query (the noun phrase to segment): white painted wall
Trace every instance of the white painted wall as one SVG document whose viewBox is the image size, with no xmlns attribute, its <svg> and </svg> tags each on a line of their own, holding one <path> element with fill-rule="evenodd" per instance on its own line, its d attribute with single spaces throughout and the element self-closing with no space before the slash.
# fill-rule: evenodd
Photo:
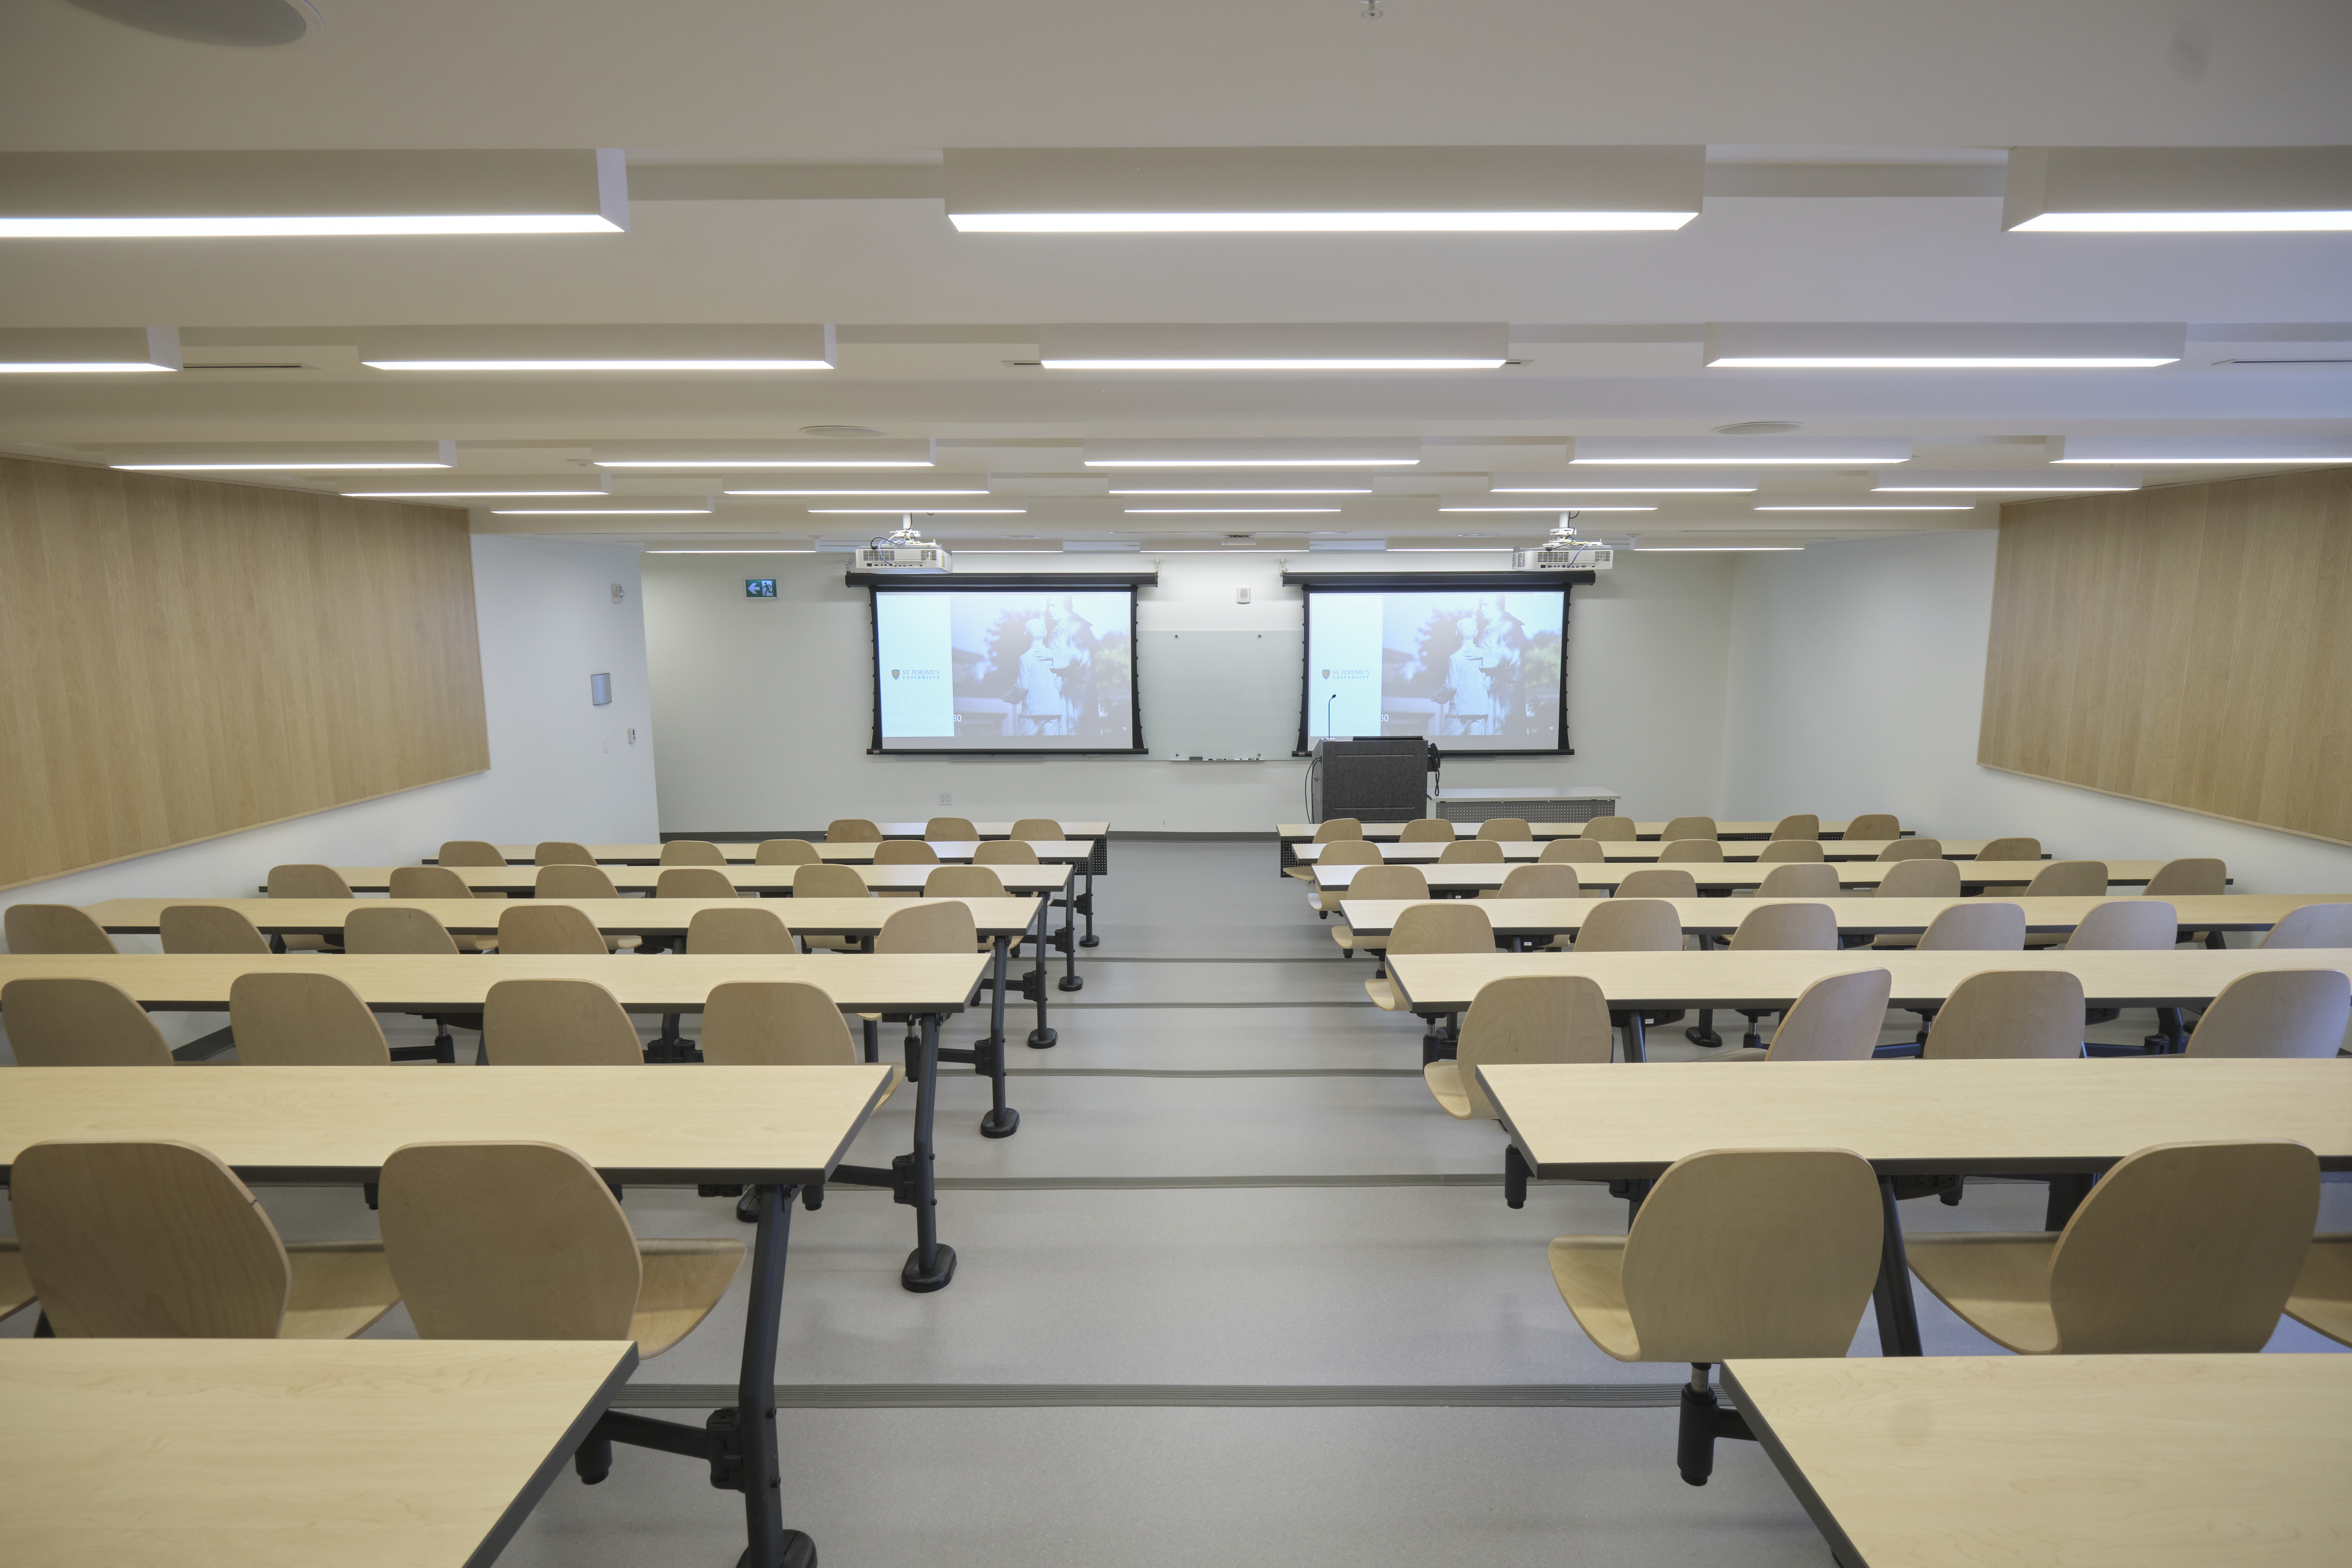
<svg viewBox="0 0 2352 1568">
<path fill-rule="evenodd" d="M 1285 757 L 1260 764 L 1194 765 L 1156 758 L 868 757 L 872 722 L 871 641 L 866 591 L 845 585 L 845 556 L 674 554 L 646 557 L 646 627 L 661 742 L 656 757 L 665 831 L 816 829 L 838 816 L 917 820 L 943 811 L 983 820 L 1038 814 L 1107 820 L 1128 830 L 1259 833 L 1304 815 L 1304 763 Z M 1600 784 L 1616 787 L 1638 815 L 1714 810 L 1719 783 L 1731 570 L 1727 556 L 1620 557 L 1621 568 L 1570 595 L 1569 717 L 1577 756 L 1448 763 L 1447 785 Z M 1174 553 L 1160 559 L 1160 582 L 1139 599 L 1139 631 L 1266 630 L 1267 658 L 1297 669 L 1302 630 L 1300 594 L 1279 584 L 1284 563 L 1297 570 L 1494 569 L 1494 555 L 1329 558 Z M 973 571 L 1087 570 L 1149 558 L 1052 556 L 970 557 Z M 741 583 L 753 574 L 778 579 L 777 600 L 745 599 Z M 1145 738 L 1154 738 L 1146 670 Z M 1252 589 L 1252 605 L 1234 602 L 1241 586 Z"/>
<path fill-rule="evenodd" d="M 2061 858 L 2120 858 L 2218 856 L 2227 860 L 2238 891 L 2352 891 L 2352 847 L 1981 767 L 1975 763 L 1998 533 L 1982 531 L 1831 544 L 1796 553 L 1738 556 L 1730 628 L 1730 678 L 1722 792 L 1726 816 L 1766 817 L 1798 809 L 1832 816 L 1887 809 L 1921 832 L 1961 838 L 2030 834 Z"/>
</svg>

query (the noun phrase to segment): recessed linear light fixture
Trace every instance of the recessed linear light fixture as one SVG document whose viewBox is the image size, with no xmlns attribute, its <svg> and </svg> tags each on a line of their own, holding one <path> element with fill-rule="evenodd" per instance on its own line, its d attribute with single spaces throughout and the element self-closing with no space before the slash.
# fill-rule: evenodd
<svg viewBox="0 0 2352 1568">
<path fill-rule="evenodd" d="M 1645 545 L 1640 549 L 1640 553 L 1694 552 L 1770 552 L 1801 551 L 1804 546 L 1706 545 Z"/>
<path fill-rule="evenodd" d="M 1115 485 L 1106 492 L 1111 497 L 1219 497 L 1368 496 L 1373 493 L 1370 487 L 1351 488 L 1314 487 L 1310 488 L 1260 487 L 1205 489 L 1177 488 L 1122 489 Z"/>
<path fill-rule="evenodd" d="M 1826 323 L 1708 323 L 1702 363 L 1713 369 L 2104 369 L 2148 368 L 2177 363 L 2185 351 L 2186 326 L 2179 324 L 2118 323 L 1996 323 L 1833 322 Z"/>
<path fill-rule="evenodd" d="M 1046 370 L 1365 371 L 1499 369 L 1508 359 L 1508 326 L 1502 324 L 1320 324 L 1244 325 L 1063 325 L 1039 328 L 1040 365 Z"/>
<path fill-rule="evenodd" d="M 908 513 L 924 516 L 1025 515 L 1025 508 L 948 508 L 918 505 L 880 508 L 808 508 L 810 515 L 900 515 Z"/>
<path fill-rule="evenodd" d="M 2352 146 L 2279 147 L 2021 147 L 2012 149 L 2008 159 L 2002 220 L 2004 230 L 2032 232 L 2322 232 L 2352 230 Z"/>
<path fill-rule="evenodd" d="M 850 444 L 808 440 L 718 442 L 646 442 L 598 444 L 590 457 L 597 468 L 680 471 L 721 470 L 927 468 L 934 467 L 935 451 L 930 440 L 865 440 Z"/>
<path fill-rule="evenodd" d="M 477 326 L 369 329 L 361 334 L 358 357 L 369 368 L 398 372 L 740 372 L 831 370 L 835 366 L 835 329 L 828 324 L 814 326 Z"/>
<path fill-rule="evenodd" d="M 137 374 L 178 372 L 184 363 L 176 327 L 59 329 L 0 329 L 0 374 Z"/>
<path fill-rule="evenodd" d="M 386 499 L 394 500 L 589 498 L 607 494 L 602 489 L 485 489 L 481 490 L 451 490 L 341 491 L 347 499 Z"/>
<path fill-rule="evenodd" d="M 291 151 L 0 153 L 0 238 L 221 237 L 618 233 L 628 227 L 625 157 L 620 149 L 539 151 Z"/>
<path fill-rule="evenodd" d="M 1758 475 L 1728 469 L 1696 472 L 1664 469 L 1616 469 L 1610 472 L 1559 473 L 1556 472 L 1497 473 L 1491 476 L 1489 487 L 1491 493 L 1539 495 L 1721 494 L 1751 492 L 1758 488 Z"/>
<path fill-rule="evenodd" d="M 2048 443 L 2049 462 L 2066 465 L 2206 466 L 2247 465 L 2324 466 L 2352 464 L 2352 441 L 2344 438 L 2252 436 L 2184 437 L 2053 437 Z"/>
<path fill-rule="evenodd" d="M 949 149 L 944 157 L 945 205 L 950 223 L 966 233 L 1271 233 L 1549 232 L 1677 229 L 1698 215 L 1705 180 L 1705 148 L 1698 146 L 1039 149 Z"/>
<path fill-rule="evenodd" d="M 1877 492 L 2029 494 L 2090 493 L 2135 491 L 2141 488 L 2140 475 L 2135 471 L 2113 470 L 2098 473 L 2042 470 L 1922 470 L 1880 475 L 1873 489 Z"/>
<path fill-rule="evenodd" d="M 708 515 L 714 510 L 707 506 L 697 508 L 635 508 L 525 509 L 493 509 L 494 516 L 641 516 Z"/>
<path fill-rule="evenodd" d="M 1343 509 L 1337 507 L 1211 507 L 1203 508 L 1123 508 L 1125 515 L 1212 516 L 1216 515 L 1248 516 L 1319 514 L 1337 514 Z"/>
<path fill-rule="evenodd" d="M 985 488 L 888 488 L 782 489 L 729 489 L 721 492 L 730 497 L 815 498 L 901 497 L 918 498 L 984 496 L 992 493 Z"/>
<path fill-rule="evenodd" d="M 775 548 L 762 547 L 730 549 L 646 549 L 640 552 L 646 554 L 682 555 L 760 555 L 787 553 L 815 553 L 813 547 L 796 548 Z"/>
<path fill-rule="evenodd" d="M 341 444 L 293 443 L 261 449 L 207 447 L 116 449 L 109 452 L 109 467 L 130 471 L 194 472 L 318 472 L 448 468 L 456 465 L 455 441 L 438 440 Z"/>
<path fill-rule="evenodd" d="M 1391 438 L 1236 437 L 1220 440 L 1152 439 L 1087 441 L 1083 448 L 1082 465 L 1089 468 L 1118 468 L 1150 469 L 1213 468 L 1412 467 L 1422 461 L 1418 437 Z"/>
<path fill-rule="evenodd" d="M 1570 442 L 1570 466 L 1645 466 L 1649 467 L 1728 466 L 1742 468 L 1762 465 L 1878 468 L 1909 462 L 1913 452 L 1911 441 L 1868 438 L 1791 438 L 1706 436 L 1703 437 L 1574 437 Z"/>
<path fill-rule="evenodd" d="M 1440 513 L 1523 513 L 1557 514 L 1566 511 L 1587 512 L 1650 512 L 1659 509 L 1654 505 L 1610 505 L 1591 506 L 1570 502 L 1549 505 L 1454 506 L 1438 508 Z"/>
<path fill-rule="evenodd" d="M 1973 505 L 1966 503 L 1909 504 L 1757 505 L 1750 510 L 1761 512 L 1868 512 L 1873 513 L 1973 510 Z"/>
</svg>

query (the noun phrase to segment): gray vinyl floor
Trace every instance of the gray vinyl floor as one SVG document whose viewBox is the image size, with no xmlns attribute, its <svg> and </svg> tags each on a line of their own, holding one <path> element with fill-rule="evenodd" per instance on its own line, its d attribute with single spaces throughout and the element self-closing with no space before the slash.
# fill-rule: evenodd
<svg viewBox="0 0 2352 1568">
<path fill-rule="evenodd" d="M 793 1215 L 781 1351 L 787 1522 L 814 1535 L 828 1568 L 911 1564 L 1518 1565 L 1827 1564 L 1823 1542 L 1759 1450 L 1726 1443 L 1708 1488 L 1688 1489 L 1673 1470 L 1673 1368 L 1612 1362 L 1580 1333 L 1551 1284 L 1543 1249 L 1556 1234 L 1622 1231 L 1625 1206 L 1589 1184 L 1539 1185 L 1520 1212 L 1502 1202 L 1498 1132 L 1440 1114 L 1419 1080 L 1418 1026 L 1363 1002 L 1367 963 L 1345 962 L 1266 845 L 1120 843 L 1100 888 L 1099 947 L 1082 954 L 1083 992 L 1053 994 L 1056 1048 L 1014 1051 L 1015 1138 L 979 1138 L 985 1080 L 951 1068 L 940 1109 L 940 1228 L 961 1260 L 950 1289 L 919 1297 L 898 1288 L 912 1215 L 879 1192 L 833 1189 L 820 1210 Z M 731 1563 L 741 1546 L 740 1499 L 710 1489 L 698 1462 L 622 1447 L 610 1480 L 591 1489 L 562 1476 L 504 1556 L 509 1564 L 572 1568 Z M 744 1302 L 742 1285 L 680 1347 L 640 1368 L 630 1400 L 693 1421 L 736 1375 Z M 1975 1182 L 1959 1205 L 1905 1205 L 1912 1228 L 2039 1228 L 2044 1189 L 2032 1184 Z M 272 1189 L 263 1200 L 289 1239 L 373 1234 L 373 1217 L 348 1190 Z M 642 1235 L 745 1235 L 729 1203 L 667 1189 L 630 1189 L 625 1205 Z M 880 1165 L 907 1146 L 912 1095 L 881 1110 L 851 1159 Z M 1928 1354 L 1995 1351 L 1923 1291 L 1919 1308 Z M 2352 1228 L 2352 1185 L 2328 1184 L 2321 1227 Z M 1651 1034 L 1654 1058 L 1706 1056 L 1669 1027 Z M 2136 1041 L 2154 1021 L 2130 1013 L 2093 1037 Z M 2287 1321 L 2272 1349 L 2336 1348 Z M 1853 1353 L 1877 1352 L 1866 1313 Z M 1916 1020 L 1894 1014 L 1885 1038 L 1906 1037 Z M 397 1310 L 373 1332 L 411 1331 Z"/>
</svg>

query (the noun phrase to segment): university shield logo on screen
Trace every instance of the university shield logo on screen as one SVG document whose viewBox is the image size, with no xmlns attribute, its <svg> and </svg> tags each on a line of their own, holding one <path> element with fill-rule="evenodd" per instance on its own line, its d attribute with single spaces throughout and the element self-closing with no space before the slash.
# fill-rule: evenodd
<svg viewBox="0 0 2352 1568">
<path fill-rule="evenodd" d="M 897 668 L 890 670 L 890 675 L 893 679 L 898 679 L 901 672 Z"/>
</svg>

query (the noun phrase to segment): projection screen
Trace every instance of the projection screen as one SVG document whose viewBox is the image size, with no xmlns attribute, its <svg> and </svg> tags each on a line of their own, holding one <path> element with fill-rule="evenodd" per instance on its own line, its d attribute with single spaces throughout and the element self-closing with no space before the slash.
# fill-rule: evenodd
<svg viewBox="0 0 2352 1568">
<path fill-rule="evenodd" d="M 874 750 L 882 752 L 1141 752 L 1144 749 L 1138 712 L 1133 662 L 1135 597 L 1133 587 L 1044 585 L 972 589 L 871 587 L 876 682 Z"/>
<path fill-rule="evenodd" d="M 1300 748 L 1321 737 L 1423 736 L 1447 752 L 1547 753 L 1569 751 L 1563 695 L 1566 584 L 1509 589 L 1474 586 L 1360 589 L 1315 585 L 1306 587 L 1307 643 Z"/>
</svg>

